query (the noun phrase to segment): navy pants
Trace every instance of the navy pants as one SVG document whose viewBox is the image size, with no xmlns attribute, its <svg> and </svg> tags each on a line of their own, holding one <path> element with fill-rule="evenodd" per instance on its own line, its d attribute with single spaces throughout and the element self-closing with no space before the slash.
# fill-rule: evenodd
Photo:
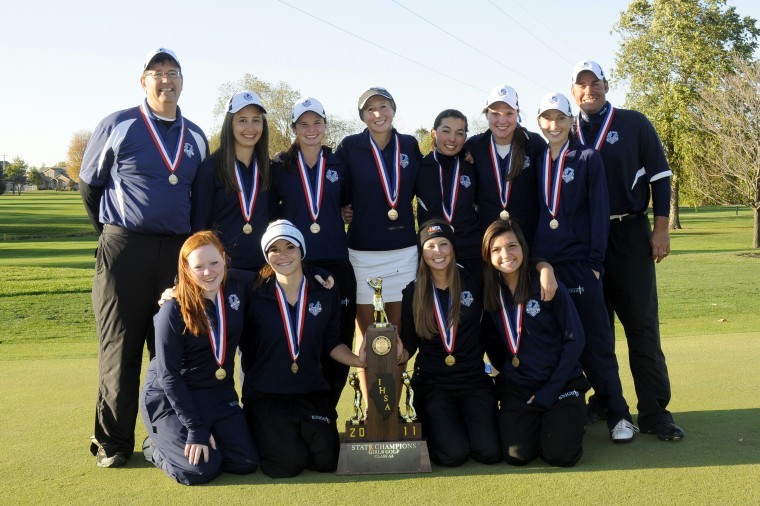
<svg viewBox="0 0 760 506">
<path fill-rule="evenodd" d="M 581 364 L 586 375 L 594 390 L 596 399 L 606 410 L 607 423 L 610 430 L 623 418 L 631 421 L 629 406 L 624 398 L 619 373 L 619 366 L 615 352 L 614 337 L 606 310 L 601 280 L 597 280 L 589 266 L 579 263 L 553 265 L 556 277 L 565 285 L 570 293 L 584 328 L 586 339 L 585 347 L 581 357 Z"/>
<path fill-rule="evenodd" d="M 649 241 L 651 230 L 648 217 L 642 214 L 629 219 L 611 221 L 608 247 L 605 263 L 604 287 L 609 317 L 614 329 L 614 316 L 618 317 L 625 331 L 629 352 L 630 367 L 638 400 L 638 423 L 642 431 L 647 431 L 662 421 L 673 421 L 672 416 L 667 409 L 671 396 L 670 382 L 664 354 L 661 345 L 659 325 L 655 265 L 651 257 L 651 246 Z"/>
<path fill-rule="evenodd" d="M 582 443 L 585 430 L 586 413 L 584 388 L 587 383 L 583 377 L 568 383 L 552 407 L 546 407 L 526 403 L 532 393 L 527 389 L 523 391 L 520 387 L 508 388 L 499 393 L 499 424 L 504 455 L 507 463 L 519 466 L 526 465 L 539 457 L 550 465 L 561 467 L 570 467 L 576 465 L 583 453 Z"/>
<path fill-rule="evenodd" d="M 497 419 L 497 403 L 492 387 L 477 386 L 457 389 L 448 389 L 419 387 L 415 388 L 417 410 L 428 445 L 429 454 L 432 461 L 440 465 L 453 467 L 461 465 L 470 458 L 481 463 L 492 464 L 502 460 Z"/>
<path fill-rule="evenodd" d="M 255 472 L 259 461 L 258 452 L 248 430 L 242 409 L 236 401 L 225 401 L 210 405 L 204 406 L 205 423 L 209 426 L 216 443 L 216 450 L 209 448 L 209 459 L 207 463 L 202 457 L 197 465 L 190 464 L 184 453 L 188 432 L 172 408 L 156 411 L 155 406 L 169 406 L 168 401 L 162 392 L 144 392 L 141 398 L 141 410 L 148 435 L 154 444 L 152 459 L 154 465 L 180 484 L 191 485 L 206 483 L 212 480 L 224 472 L 235 474 L 246 474 Z"/>
<path fill-rule="evenodd" d="M 96 318 L 99 342 L 99 384 L 94 433 L 96 439 L 110 457 L 118 451 L 130 457 L 134 449 L 134 432 L 138 410 L 141 366 L 146 341 L 152 358 L 154 351 L 153 315 L 158 311 L 157 302 L 162 292 L 173 285 L 176 274 L 178 254 L 186 236 L 170 235 L 165 236 L 136 233 L 120 227 L 106 225 L 99 239 L 92 296 L 94 314 Z M 90 448 L 94 455 L 98 448 L 93 444 Z"/>
</svg>

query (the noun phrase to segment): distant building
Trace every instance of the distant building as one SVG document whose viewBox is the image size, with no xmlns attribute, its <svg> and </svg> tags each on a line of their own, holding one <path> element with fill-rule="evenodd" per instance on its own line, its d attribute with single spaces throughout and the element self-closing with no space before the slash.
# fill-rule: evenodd
<svg viewBox="0 0 760 506">
<path fill-rule="evenodd" d="M 70 188 L 72 185 L 77 186 L 68 175 L 65 168 L 59 167 L 51 167 L 49 168 L 39 169 L 43 179 L 43 185 L 40 186 L 41 189 L 52 189 L 57 190 Z"/>
</svg>

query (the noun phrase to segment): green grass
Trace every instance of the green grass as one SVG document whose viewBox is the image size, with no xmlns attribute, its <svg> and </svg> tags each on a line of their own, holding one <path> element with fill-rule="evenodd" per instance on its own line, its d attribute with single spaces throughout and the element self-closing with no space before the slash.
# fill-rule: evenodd
<svg viewBox="0 0 760 506">
<path fill-rule="evenodd" d="M 670 408 L 688 433 L 682 443 L 662 444 L 652 436 L 640 435 L 631 445 L 612 445 L 602 423 L 590 427 L 585 440 L 585 455 L 575 469 L 552 469 L 538 462 L 521 469 L 504 465 L 486 466 L 469 463 L 459 469 L 434 468 L 432 474 L 343 477 L 308 472 L 294 479 L 275 481 L 260 473 L 244 477 L 225 475 L 206 487 L 178 486 L 136 455 L 123 470 L 98 470 L 86 448 L 92 429 L 97 380 L 97 342 L 90 301 L 96 239 L 85 216 L 79 196 L 65 191 L 0 197 L 0 425 L 3 437 L 0 446 L 0 504 L 56 503 L 163 503 L 370 504 L 411 503 L 431 504 L 518 502 L 530 504 L 760 504 L 760 375 L 756 373 L 760 352 L 760 258 L 748 256 L 752 222 L 750 211 L 714 208 L 682 211 L 683 230 L 672 233 L 673 254 L 658 268 L 663 342 L 671 375 L 673 398 Z M 618 341 L 621 376 L 628 399 L 635 409 L 635 398 L 627 363 L 627 349 L 621 336 Z M 350 399 L 346 395 L 341 405 L 341 420 L 349 416 Z M 145 436 L 138 419 L 137 441 Z"/>
</svg>

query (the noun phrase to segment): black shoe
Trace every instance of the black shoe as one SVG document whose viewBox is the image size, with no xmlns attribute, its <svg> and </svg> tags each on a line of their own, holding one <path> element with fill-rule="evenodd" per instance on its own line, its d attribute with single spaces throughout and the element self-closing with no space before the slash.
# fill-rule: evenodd
<svg viewBox="0 0 760 506">
<path fill-rule="evenodd" d="M 679 441 L 685 436 L 683 429 L 670 420 L 663 420 L 645 432 L 649 434 L 656 434 L 658 438 L 663 441 Z"/>
<path fill-rule="evenodd" d="M 587 409 L 587 413 L 586 426 L 591 425 L 600 420 L 606 419 L 606 415 L 604 407 L 597 402 L 596 397 L 593 395 L 589 397 L 586 409 Z"/>
<path fill-rule="evenodd" d="M 100 447 L 97 452 L 96 457 L 96 462 L 97 466 L 105 468 L 115 468 L 124 466 L 127 462 L 127 458 L 123 452 L 117 452 L 113 455 L 108 457 L 104 448 Z"/>
</svg>

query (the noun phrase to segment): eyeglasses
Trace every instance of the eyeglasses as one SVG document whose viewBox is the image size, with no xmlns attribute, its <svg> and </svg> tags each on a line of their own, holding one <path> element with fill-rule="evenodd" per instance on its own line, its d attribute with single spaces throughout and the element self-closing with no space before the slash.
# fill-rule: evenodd
<svg viewBox="0 0 760 506">
<path fill-rule="evenodd" d="M 179 78 L 181 75 L 180 71 L 173 70 L 166 72 L 146 72 L 145 75 L 152 77 L 157 80 L 163 80 L 164 78 L 172 80 Z"/>
</svg>

